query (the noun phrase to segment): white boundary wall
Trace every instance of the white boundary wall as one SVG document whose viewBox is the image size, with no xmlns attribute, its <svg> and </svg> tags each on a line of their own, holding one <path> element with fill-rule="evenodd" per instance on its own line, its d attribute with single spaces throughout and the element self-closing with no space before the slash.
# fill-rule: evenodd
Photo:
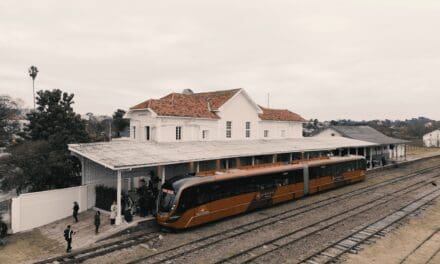
<svg viewBox="0 0 440 264">
<path fill-rule="evenodd" d="M 84 185 L 82 186 L 60 189 L 38 192 L 22 194 L 17 197 L 12 199 L 11 222 L 12 232 L 15 233 L 28 230 L 48 224 L 72 215 L 74 201 L 78 202 L 81 212 L 91 208 L 95 205 L 95 185 Z"/>
</svg>

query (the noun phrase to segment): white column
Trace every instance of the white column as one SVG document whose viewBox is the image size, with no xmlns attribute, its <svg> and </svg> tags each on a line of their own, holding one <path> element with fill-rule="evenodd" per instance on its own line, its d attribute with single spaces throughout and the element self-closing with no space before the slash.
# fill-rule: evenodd
<svg viewBox="0 0 440 264">
<path fill-rule="evenodd" d="M 356 146 L 355 151 L 355 155 L 358 156 L 358 148 Z"/>
<path fill-rule="evenodd" d="M 160 166 L 161 168 L 160 173 L 161 173 L 160 175 L 161 179 L 161 183 L 164 184 L 165 182 L 166 173 L 165 166 Z"/>
<path fill-rule="evenodd" d="M 85 159 L 86 158 L 82 157 L 80 158 L 81 164 L 81 184 L 84 185 L 85 185 Z"/>
<path fill-rule="evenodd" d="M 408 145 L 404 144 L 403 143 L 404 154 L 404 158 L 405 162 L 407 159 L 406 146 Z"/>
<path fill-rule="evenodd" d="M 365 147 L 364 146 L 364 150 L 363 154 L 366 159 L 367 157 L 367 148 Z"/>
<path fill-rule="evenodd" d="M 342 150 L 341 149 L 337 150 L 339 151 L 339 156 L 343 155 L 342 154 Z"/>
<path fill-rule="evenodd" d="M 255 164 L 255 157 L 253 155 L 252 160 L 252 166 L 256 165 Z"/>
<path fill-rule="evenodd" d="M 372 159 L 373 154 L 372 147 L 370 147 L 370 158 L 369 156 L 370 164 L 370 169 L 372 169 L 373 168 Z"/>
<path fill-rule="evenodd" d="M 122 212 L 121 201 L 122 184 L 121 181 L 121 170 L 118 170 L 117 173 L 117 215 L 115 221 L 116 225 L 120 225 L 122 221 L 121 210 Z"/>
<path fill-rule="evenodd" d="M 230 170 L 229 169 L 229 159 L 226 159 L 225 162 L 226 171 Z"/>
<path fill-rule="evenodd" d="M 196 162 L 196 173 L 199 173 L 200 169 L 200 165 L 199 162 Z"/>
<path fill-rule="evenodd" d="M 293 154 L 291 153 L 289 153 L 289 163 L 292 163 L 293 158 Z"/>
</svg>

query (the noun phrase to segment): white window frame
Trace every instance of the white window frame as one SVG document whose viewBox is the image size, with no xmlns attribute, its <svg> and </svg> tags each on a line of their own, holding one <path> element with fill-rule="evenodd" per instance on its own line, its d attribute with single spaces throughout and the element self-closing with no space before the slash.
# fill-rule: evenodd
<svg viewBox="0 0 440 264">
<path fill-rule="evenodd" d="M 226 138 L 232 138 L 232 121 L 226 121 Z"/>
<path fill-rule="evenodd" d="M 151 127 L 149 126 L 145 126 L 145 139 L 146 141 L 150 141 L 151 139 Z"/>
<path fill-rule="evenodd" d="M 207 140 L 205 139 L 209 139 L 209 130 L 202 130 L 202 139 Z"/>
<path fill-rule="evenodd" d="M 246 138 L 250 138 L 251 134 L 251 123 L 252 122 L 249 121 L 245 122 L 245 136 Z"/>
<path fill-rule="evenodd" d="M 269 130 L 264 130 L 263 135 L 264 133 L 263 137 L 264 135 L 264 138 L 268 138 L 269 136 Z"/>
<path fill-rule="evenodd" d="M 180 126 L 176 126 L 176 140 L 182 140 L 182 127 Z"/>
</svg>

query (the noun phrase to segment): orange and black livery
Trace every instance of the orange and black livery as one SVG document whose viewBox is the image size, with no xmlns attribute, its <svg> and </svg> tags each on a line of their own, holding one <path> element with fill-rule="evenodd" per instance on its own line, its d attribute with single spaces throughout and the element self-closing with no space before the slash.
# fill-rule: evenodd
<svg viewBox="0 0 440 264">
<path fill-rule="evenodd" d="M 335 157 L 306 161 L 294 164 L 274 165 L 265 167 L 233 169 L 220 175 L 202 176 L 186 176 L 176 177 L 163 183 L 160 195 L 157 221 L 161 225 L 175 229 L 185 229 L 249 211 L 294 199 L 344 185 L 364 180 L 366 171 L 366 162 L 364 158 L 359 156 L 349 156 L 347 157 Z"/>
</svg>

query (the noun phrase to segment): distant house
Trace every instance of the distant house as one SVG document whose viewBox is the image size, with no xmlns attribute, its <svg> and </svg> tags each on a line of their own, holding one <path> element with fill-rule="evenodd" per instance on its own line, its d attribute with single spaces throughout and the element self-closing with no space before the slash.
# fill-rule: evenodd
<svg viewBox="0 0 440 264">
<path fill-rule="evenodd" d="M 360 140 L 377 144 L 378 146 L 374 148 L 370 148 L 371 152 L 369 156 L 371 160 L 370 164 L 371 166 L 375 163 L 382 164 L 389 160 L 397 160 L 405 158 L 406 152 L 406 145 L 407 141 L 401 139 L 390 137 L 385 135 L 373 128 L 369 126 L 330 126 L 329 128 L 325 129 L 316 135 L 315 137 L 343 137 Z M 361 155 L 368 156 L 363 154 Z"/>
<path fill-rule="evenodd" d="M 423 136 L 423 142 L 426 147 L 440 147 L 440 129 L 438 129 L 428 133 Z"/>
</svg>

